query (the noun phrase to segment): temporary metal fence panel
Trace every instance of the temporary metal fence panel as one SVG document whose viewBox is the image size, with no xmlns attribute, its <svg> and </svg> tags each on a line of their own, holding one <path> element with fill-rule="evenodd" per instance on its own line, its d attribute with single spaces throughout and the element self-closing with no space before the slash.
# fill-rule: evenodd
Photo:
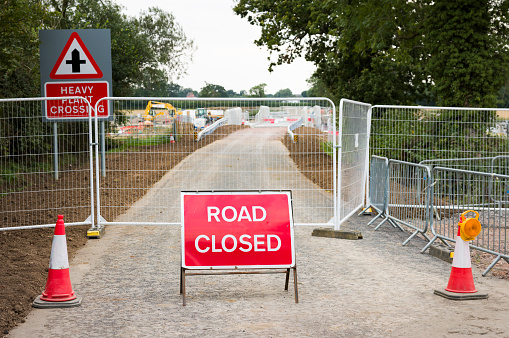
<svg viewBox="0 0 509 338">
<path fill-rule="evenodd" d="M 50 227 L 55 226 L 58 214 L 63 214 L 66 225 L 93 224 L 93 183 L 92 160 L 91 117 L 88 121 L 72 122 L 44 122 L 41 106 L 49 101 L 52 108 L 58 111 L 59 107 L 69 109 L 86 106 L 90 107 L 87 100 L 80 97 L 50 98 L 10 99 L 0 99 L 0 106 L 0 216 L 2 220 L 0 231 Z"/>
<path fill-rule="evenodd" d="M 365 213 L 370 209 L 374 210 L 377 214 L 367 225 L 371 224 L 381 217 L 385 218 L 387 213 L 387 196 L 389 188 L 388 183 L 388 158 L 373 155 L 371 158 L 369 178 L 369 193 L 367 206 L 363 209 L 359 215 Z"/>
<path fill-rule="evenodd" d="M 431 175 L 429 168 L 422 165 L 390 159 L 388 163 L 388 187 L 386 207 L 385 220 L 374 229 L 376 230 L 384 223 L 388 221 L 394 226 L 402 230 L 406 227 L 413 229 L 413 233 L 403 243 L 404 246 L 419 233 L 430 242 L 430 240 L 426 234 L 428 228 L 431 209 L 430 203 L 431 199 L 430 187 Z"/>
<path fill-rule="evenodd" d="M 326 225 L 334 215 L 334 193 L 336 188 L 335 155 L 335 139 L 330 143 L 328 135 L 335 135 L 335 129 L 323 133 L 316 125 L 302 126 L 292 131 L 300 137 L 298 143 L 293 143 L 287 134 L 288 125 L 303 117 L 310 107 L 319 106 L 322 116 L 331 116 L 335 121 L 335 106 L 330 100 L 319 98 L 258 99 L 166 98 L 104 98 L 112 103 L 114 114 L 113 122 L 97 122 L 98 140 L 105 152 L 96 156 L 101 158 L 97 185 L 98 195 L 97 205 L 100 215 L 111 224 L 119 223 L 175 225 L 180 224 L 180 192 L 199 190 L 292 190 L 295 225 Z M 206 137 L 195 140 L 204 120 L 208 126 L 220 119 L 231 109 L 241 110 L 242 122 L 219 126 Z M 176 111 L 160 109 L 146 114 L 145 109 L 149 100 L 170 104 Z M 101 138 L 101 124 L 104 124 L 105 136 Z"/>
<path fill-rule="evenodd" d="M 490 189 L 496 193 L 490 194 L 493 201 L 498 204 L 502 207 L 506 207 L 509 203 L 509 185 L 507 181 L 502 180 L 502 181 L 492 177 Z M 503 175 L 509 175 L 509 155 L 502 155 L 492 158 L 491 173 Z M 502 191 L 502 194 L 497 194 L 498 191 Z"/>
<path fill-rule="evenodd" d="M 493 157 L 491 161 L 491 168 L 490 172 L 492 173 L 504 175 L 509 175 L 509 155 L 498 155 L 500 156 Z"/>
<path fill-rule="evenodd" d="M 431 107 L 419 106 L 390 106 L 374 105 L 373 110 L 373 117 L 371 139 L 371 153 L 380 156 L 415 163 L 419 163 L 425 160 L 475 158 L 483 158 L 509 154 L 509 140 L 506 133 L 499 133 L 495 132 L 496 127 L 502 123 L 501 116 L 509 109 L 465 108 Z"/>
<path fill-rule="evenodd" d="M 452 168 L 464 170 L 475 171 L 488 172 L 492 172 L 493 167 L 493 163 L 494 157 L 474 157 L 472 158 L 462 158 L 440 159 L 433 159 L 421 161 L 420 164 L 428 166 L 432 170 L 436 166 Z"/>
<path fill-rule="evenodd" d="M 339 221 L 336 228 L 339 229 L 339 225 L 356 213 L 359 209 L 365 205 L 366 185 L 369 169 L 369 147 L 371 116 L 371 104 L 342 99 L 340 105 L 339 129 L 340 133 L 340 155 L 338 159 L 338 210 L 337 212 Z"/>
<path fill-rule="evenodd" d="M 437 238 L 449 246 L 448 242 L 455 242 L 458 222 L 462 213 L 469 210 L 473 210 L 479 213 L 479 220 L 482 226 L 481 232 L 477 238 L 471 242 L 470 246 L 475 249 L 492 254 L 496 256 L 493 262 L 482 274 L 486 275 L 497 262 L 502 258 L 509 262 L 508 231 L 507 222 L 509 218 L 509 210 L 505 204 L 496 202 L 506 200 L 509 193 L 507 189 L 509 182 L 509 176 L 505 175 L 476 172 L 436 166 L 433 170 L 433 195 L 432 204 L 440 214 L 439 218 L 432 220 L 431 230 L 434 236 L 430 243 L 422 251 L 424 252 Z"/>
</svg>

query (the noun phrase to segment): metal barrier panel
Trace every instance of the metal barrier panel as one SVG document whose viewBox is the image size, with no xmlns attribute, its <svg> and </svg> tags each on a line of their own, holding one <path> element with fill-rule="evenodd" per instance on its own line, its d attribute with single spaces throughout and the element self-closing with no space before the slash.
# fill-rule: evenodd
<svg viewBox="0 0 509 338">
<path fill-rule="evenodd" d="M 419 233 L 429 241 L 431 241 L 426 234 L 428 228 L 431 211 L 430 190 L 431 174 L 429 168 L 425 166 L 391 159 L 388 166 L 388 180 L 387 205 L 386 219 L 375 228 L 376 231 L 385 221 L 389 221 L 392 225 L 404 230 L 402 226 L 408 227 L 414 230 L 411 236 L 402 243 L 405 245 Z"/>
<path fill-rule="evenodd" d="M 75 107 L 90 107 L 86 99 L 79 97 L 68 97 L 64 99 L 60 98 L 5 99 L 0 99 L 0 206 L 0 216 L 2 220 L 0 231 L 9 230 L 51 227 L 55 226 L 58 214 L 64 215 L 66 225 L 93 224 L 93 215 L 91 121 L 59 122 L 47 121 L 43 119 L 42 105 L 50 101 L 52 109 L 71 109 Z"/>
<path fill-rule="evenodd" d="M 98 213 L 110 224 L 118 223 L 178 225 L 181 219 L 180 192 L 198 190 L 218 191 L 223 190 L 292 190 L 295 224 L 325 225 L 334 216 L 335 166 L 334 143 L 328 141 L 330 134 L 321 130 L 312 120 L 306 125 L 295 129 L 293 133 L 299 136 L 297 144 L 287 136 L 288 126 L 308 114 L 310 107 L 319 106 L 321 116 L 330 116 L 335 120 L 335 106 L 330 100 L 318 98 L 249 99 L 175 98 L 106 98 L 114 106 L 115 116 L 113 122 L 106 122 L 104 127 L 105 133 L 101 140 L 101 122 L 97 128 L 97 137 L 102 149 L 98 180 Z M 207 133 L 200 133 L 233 109 L 242 117 L 241 123 L 226 123 Z M 157 110 L 147 105 L 149 101 L 162 102 L 164 108 Z"/>
<path fill-rule="evenodd" d="M 507 181 L 501 180 L 497 180 L 496 178 L 491 178 L 491 185 L 490 189 L 495 192 L 490 194 L 493 201 L 501 206 L 507 206 L 509 203 L 509 186 Z M 491 173 L 503 175 L 509 175 L 509 155 L 501 155 L 493 158 L 491 166 Z M 500 197 L 500 199 L 496 198 Z"/>
<path fill-rule="evenodd" d="M 491 166 L 491 171 L 489 172 L 504 175 L 509 175 L 509 155 L 500 155 L 493 158 L 492 157 Z"/>
<path fill-rule="evenodd" d="M 339 225 L 357 212 L 361 207 L 365 205 L 366 185 L 369 169 L 369 146 L 371 115 L 371 104 L 342 99 L 340 105 L 339 129 L 341 134 L 340 141 L 340 156 L 338 160 L 338 206 L 339 210 L 337 211 L 339 222 L 336 229 L 339 229 Z"/>
<path fill-rule="evenodd" d="M 509 175 L 503 175 L 469 171 L 442 167 L 434 167 L 433 172 L 434 182 L 433 187 L 433 206 L 440 215 L 437 219 L 432 220 L 431 230 L 435 238 L 423 249 L 423 253 L 437 238 L 445 243 L 450 242 L 455 242 L 457 231 L 457 226 L 461 214 L 466 211 L 473 210 L 479 213 L 479 220 L 482 226 L 482 230 L 479 236 L 469 245 L 473 248 L 493 254 L 497 257 L 482 275 L 486 275 L 501 257 L 509 261 L 508 232 L 507 222 L 509 215 L 509 210 L 504 203 L 496 202 L 505 200 L 509 192 L 506 188 L 509 183 Z"/>
<path fill-rule="evenodd" d="M 371 141 L 371 148 L 372 154 L 414 163 L 419 163 L 423 160 L 488 158 L 509 153 L 509 140 L 507 136 L 507 131 L 500 133 L 496 132 L 496 127 L 502 125 L 498 114 L 509 109 L 465 108 L 432 107 L 418 106 L 392 106 L 374 105 L 373 110 L 373 115 Z M 457 165 L 468 165 L 470 160 L 467 160 Z M 471 167 L 456 167 L 460 169 L 474 169 Z M 442 163 L 443 166 L 450 166 L 454 163 Z"/>
<path fill-rule="evenodd" d="M 371 159 L 369 177 L 369 189 L 368 204 L 359 215 L 364 213 L 371 207 L 378 215 L 367 224 L 370 225 L 380 217 L 385 217 L 387 210 L 388 177 L 388 158 L 373 155 Z"/>
<path fill-rule="evenodd" d="M 420 164 L 428 166 L 432 170 L 436 166 L 452 168 L 471 171 L 492 172 L 492 166 L 494 157 L 475 157 L 471 158 L 463 158 L 441 159 L 433 159 L 421 161 Z"/>
</svg>

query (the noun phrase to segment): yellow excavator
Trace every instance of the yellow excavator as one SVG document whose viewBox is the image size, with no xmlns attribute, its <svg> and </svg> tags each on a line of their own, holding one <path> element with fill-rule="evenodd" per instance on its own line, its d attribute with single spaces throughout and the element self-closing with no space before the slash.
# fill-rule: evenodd
<svg viewBox="0 0 509 338">
<path fill-rule="evenodd" d="M 177 111 L 175 107 L 168 103 L 153 101 L 149 101 L 146 107 L 145 112 L 143 118 L 147 121 L 152 121 L 158 116 L 160 116 L 168 114 L 168 117 L 174 117 L 177 113 Z M 155 108 L 166 109 L 164 110 L 154 110 L 154 108 Z"/>
</svg>

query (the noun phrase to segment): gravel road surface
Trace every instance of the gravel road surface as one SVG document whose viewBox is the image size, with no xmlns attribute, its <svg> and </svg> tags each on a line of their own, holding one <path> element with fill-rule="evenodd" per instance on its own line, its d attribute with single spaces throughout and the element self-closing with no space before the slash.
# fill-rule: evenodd
<svg viewBox="0 0 509 338">
<path fill-rule="evenodd" d="M 377 337 L 381 336 L 446 337 L 477 335 L 509 337 L 509 283 L 491 276 L 483 278 L 480 271 L 473 269 L 477 289 L 489 293 L 489 299 L 457 302 L 434 295 L 432 290 L 446 287 L 451 265 L 419 251 L 425 244 L 416 239 L 403 248 L 400 243 L 408 236 L 389 226 L 374 232 L 374 226 L 366 226 L 372 216 L 352 217 L 343 227 L 361 231 L 364 239 L 353 241 L 311 236 L 312 227 L 297 227 L 295 233 L 298 272 L 299 304 L 294 302 L 292 281 L 288 292 L 284 291 L 284 275 L 193 276 L 186 279 L 187 306 L 183 308 L 179 288 L 180 250 L 180 226 L 153 226 L 111 225 L 102 239 L 88 242 L 71 263 L 71 278 L 74 291 L 84 299 L 81 307 L 62 309 L 34 309 L 24 323 L 11 331 L 9 337 L 45 336 L 60 337 L 78 336 L 99 337 L 164 336 L 217 336 L 226 337 L 249 336 L 340 336 Z M 150 192 L 118 220 L 145 221 L 142 205 L 150 205 L 151 198 L 165 198 Z M 302 221 L 317 219 L 306 216 L 305 199 L 316 197 L 294 194 L 295 209 L 303 208 Z M 265 188 L 277 189 L 281 180 L 269 181 L 277 175 L 265 175 L 262 179 Z M 190 156 L 173 171 L 190 164 L 203 152 L 212 151 L 211 145 Z M 171 172 L 157 185 L 172 184 Z M 206 181 L 220 179 L 216 177 L 202 177 Z M 170 219 L 176 215 L 166 214 L 163 218 Z M 287 171 L 298 169 L 289 164 Z M 331 215 L 322 215 L 321 223 Z M 296 176 L 299 181 L 306 182 L 305 178 Z"/>
</svg>

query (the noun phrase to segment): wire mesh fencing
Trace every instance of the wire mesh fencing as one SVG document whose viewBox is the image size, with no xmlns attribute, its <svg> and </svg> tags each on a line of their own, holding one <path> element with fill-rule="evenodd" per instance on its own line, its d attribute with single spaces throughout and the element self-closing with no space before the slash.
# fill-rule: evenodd
<svg viewBox="0 0 509 338">
<path fill-rule="evenodd" d="M 428 167 L 412 163 L 390 159 L 388 162 L 386 205 L 385 219 L 375 229 L 379 229 L 386 221 L 394 226 L 404 231 L 404 226 L 413 230 L 412 234 L 403 243 L 404 246 L 413 238 L 420 233 L 426 240 L 431 241 L 426 233 L 429 225 L 431 212 L 431 195 L 430 191 L 431 173 Z"/>
<path fill-rule="evenodd" d="M 509 175 L 509 155 L 500 155 L 492 158 L 491 163 L 491 173 L 499 174 L 504 175 Z"/>
<path fill-rule="evenodd" d="M 482 230 L 480 234 L 471 244 L 472 248 L 494 255 L 494 260 L 483 273 L 484 277 L 501 258 L 509 262 L 508 226 L 509 214 L 509 175 L 471 171 L 453 168 L 435 167 L 430 171 L 428 166 L 387 159 L 373 155 L 370 168 L 369 206 L 379 214 L 367 224 L 371 225 L 378 218 L 384 219 L 375 227 L 376 231 L 386 222 L 404 231 L 409 228 L 413 231 L 403 245 L 420 233 L 428 242 L 421 252 L 425 252 L 438 239 L 448 247 L 450 242 L 455 243 L 461 214 L 470 210 L 478 212 Z M 501 166 L 506 156 L 495 157 L 493 162 Z M 428 238 L 429 231 L 433 235 L 432 239 Z"/>
<path fill-rule="evenodd" d="M 112 122 L 98 123 L 98 135 L 100 145 L 97 156 L 100 164 L 98 180 L 98 212 L 109 224 L 120 223 L 131 223 L 180 224 L 180 192 L 198 190 L 292 190 L 295 224 L 327 224 L 334 215 L 335 161 L 334 144 L 328 140 L 335 130 L 323 130 L 328 119 L 335 121 L 335 107 L 331 101 L 324 99 L 299 98 L 283 99 L 137 98 L 107 98 L 112 104 L 115 115 Z M 297 144 L 288 135 L 288 126 L 298 120 L 303 123 L 292 131 L 299 136 Z M 218 126 L 204 137 L 196 137 L 201 132 L 221 120 L 227 123 Z M 148 105 L 148 101 L 163 103 L 163 109 Z"/>
<path fill-rule="evenodd" d="M 371 158 L 369 176 L 368 202 L 366 207 L 358 215 L 366 214 L 372 208 L 377 215 L 367 224 L 370 225 L 380 218 L 386 218 L 387 210 L 387 195 L 389 190 L 388 181 L 388 158 L 373 155 Z"/>
<path fill-rule="evenodd" d="M 64 214 L 66 225 L 93 224 L 92 162 L 91 135 L 90 120 L 49 120 L 43 117 L 43 106 L 51 101 L 51 109 L 46 113 L 50 114 L 77 106 L 89 106 L 87 101 L 78 97 L 65 98 L 0 99 L 0 215 L 2 219 L 0 231 L 9 230 L 48 227 L 54 226 L 58 214 Z M 77 100 L 73 103 L 68 103 L 72 100 Z"/>
<path fill-rule="evenodd" d="M 496 257 L 490 266 L 483 272 L 483 276 L 487 274 L 498 261 L 502 258 L 509 262 L 508 231 L 507 223 L 509 214 L 506 204 L 499 202 L 506 200 L 509 193 L 507 189 L 509 182 L 509 176 L 441 167 L 434 167 L 433 172 L 434 181 L 433 188 L 433 197 L 432 202 L 433 206 L 440 216 L 433 219 L 431 229 L 434 236 L 429 244 L 423 248 L 423 252 L 435 241 L 439 239 L 444 243 L 455 242 L 460 215 L 466 211 L 473 210 L 479 213 L 479 220 L 482 226 L 481 233 L 472 242 L 471 247 L 478 250 L 492 254 Z"/>
<path fill-rule="evenodd" d="M 506 124 L 501 115 L 508 109 L 466 108 L 432 107 L 414 106 L 388 106 L 374 105 L 373 110 L 371 148 L 372 154 L 408 162 L 417 163 L 424 161 L 446 160 L 450 163 L 441 162 L 436 165 L 478 171 L 489 172 L 483 168 L 489 168 L 489 159 L 481 159 L 509 154 L 509 141 L 506 130 L 499 132 L 497 128 Z"/>
<path fill-rule="evenodd" d="M 439 159 L 433 159 L 421 161 L 420 164 L 428 166 L 432 170 L 435 166 L 452 168 L 471 171 L 492 172 L 493 168 L 493 161 L 495 157 L 474 157 L 472 158 L 461 158 Z"/>
<path fill-rule="evenodd" d="M 365 201 L 367 185 L 366 184 L 369 171 L 369 147 L 371 116 L 371 104 L 342 99 L 340 105 L 339 129 L 340 133 L 340 156 L 338 160 L 339 173 L 338 180 L 338 211 L 339 225 L 356 213 L 359 209 L 365 205 Z"/>
<path fill-rule="evenodd" d="M 509 190 L 505 180 L 496 175 L 507 175 L 507 159 L 509 155 L 509 142 L 506 117 L 508 109 L 465 108 L 408 106 L 373 106 L 371 142 L 371 152 L 376 155 L 407 162 L 416 163 L 427 166 L 434 173 L 436 168 L 449 168 L 458 172 L 474 172 L 485 181 L 482 189 L 486 189 L 482 202 L 478 196 L 468 202 L 470 208 L 481 208 L 496 207 L 504 211 Z M 432 196 L 437 202 L 432 204 L 429 218 L 430 229 L 434 223 L 439 224 L 447 219 L 454 224 L 458 220 L 448 216 L 452 210 L 462 208 L 459 196 L 473 196 L 480 188 L 473 189 L 473 183 L 457 181 L 452 178 L 445 188 L 450 189 L 447 193 L 441 192 L 438 198 L 436 193 Z M 440 234 L 431 241 L 433 242 L 438 238 L 445 242 L 455 240 L 454 230 L 441 228 L 436 232 Z M 504 248 L 494 248 L 492 244 L 486 245 L 487 235 L 483 235 L 478 239 L 485 238 L 485 244 L 478 247 L 493 253 Z M 434 178 L 434 184 L 439 184 L 444 180 Z M 394 194 L 392 185 L 390 194 Z M 423 251 L 429 248 L 430 242 Z"/>
</svg>

